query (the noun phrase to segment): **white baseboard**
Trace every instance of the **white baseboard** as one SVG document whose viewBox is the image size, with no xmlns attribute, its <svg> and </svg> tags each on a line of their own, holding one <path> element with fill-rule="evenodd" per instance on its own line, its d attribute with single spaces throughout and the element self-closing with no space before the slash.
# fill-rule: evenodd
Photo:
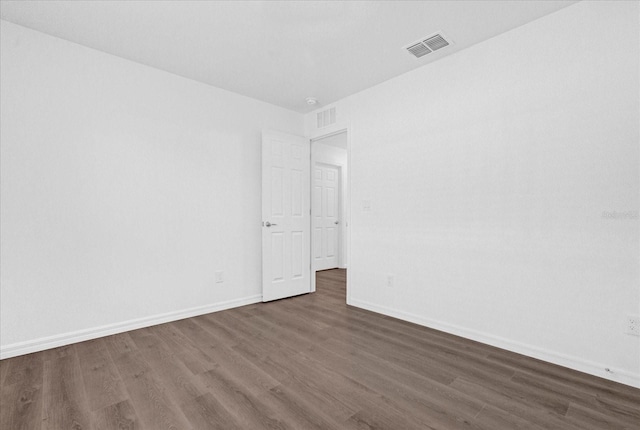
<svg viewBox="0 0 640 430">
<path fill-rule="evenodd" d="M 112 324 L 41 338 L 29 341 L 14 343 L 0 347 L 0 359 L 4 359 L 57 347 L 142 328 L 187 318 L 255 303 L 262 302 L 262 295 L 253 296 L 186 309 Z"/>
<path fill-rule="evenodd" d="M 640 375 L 621 369 L 610 368 L 608 373 L 605 369 L 606 365 L 589 361 L 576 357 L 551 351 L 492 335 L 472 330 L 398 310 L 350 298 L 349 305 L 396 318 L 476 341 L 510 351 L 538 359 L 575 370 L 634 387 L 640 388 Z"/>
</svg>

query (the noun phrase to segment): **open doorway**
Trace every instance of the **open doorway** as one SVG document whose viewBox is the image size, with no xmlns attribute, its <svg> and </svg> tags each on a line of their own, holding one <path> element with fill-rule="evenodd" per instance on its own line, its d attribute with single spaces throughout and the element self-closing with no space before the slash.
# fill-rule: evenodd
<svg viewBox="0 0 640 430">
<path fill-rule="evenodd" d="M 308 138 L 272 130 L 263 130 L 262 138 L 262 301 L 266 302 L 316 291 L 316 270 L 342 270 L 345 275 L 348 262 L 349 237 L 348 170 L 347 166 L 348 140 L 347 128 L 344 127 Z M 324 216 L 325 228 L 316 231 L 315 238 L 312 229 L 312 200 L 314 178 L 329 178 L 323 185 L 317 182 L 321 192 L 316 192 L 315 214 L 322 214 L 322 195 L 328 201 L 332 197 L 331 216 Z M 346 292 L 346 302 L 350 303 L 348 281 L 343 287 Z M 320 168 L 320 173 L 314 172 L 314 166 Z M 323 265 L 316 263 L 322 259 Z M 317 253 L 314 260 L 314 249 Z"/>
<path fill-rule="evenodd" d="M 326 287 L 328 282 L 323 282 L 327 277 L 333 280 L 332 284 L 339 280 L 342 286 L 332 285 L 332 289 L 339 288 L 346 292 L 346 271 L 348 263 L 348 173 L 348 140 L 347 129 L 337 132 L 311 139 L 311 243 L 312 291 Z"/>
</svg>

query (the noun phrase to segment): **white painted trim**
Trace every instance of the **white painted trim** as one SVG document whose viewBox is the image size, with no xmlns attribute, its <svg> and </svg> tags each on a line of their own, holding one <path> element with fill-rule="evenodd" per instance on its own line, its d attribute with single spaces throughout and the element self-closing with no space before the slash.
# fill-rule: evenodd
<svg viewBox="0 0 640 430">
<path fill-rule="evenodd" d="M 352 202 L 352 167 L 351 151 L 354 131 L 351 122 L 347 122 L 345 129 L 347 133 L 347 181 L 345 205 L 345 238 L 347 245 L 346 255 L 347 259 L 347 265 L 344 266 L 347 270 L 346 283 L 346 303 L 350 305 L 351 299 L 351 290 L 350 285 L 352 285 L 352 272 L 346 266 L 351 264 L 353 260 L 352 255 L 353 243 L 351 235 L 352 228 L 351 225 L 351 216 L 353 207 Z"/>
<path fill-rule="evenodd" d="M 347 163 L 346 161 L 347 172 L 346 179 L 344 176 L 344 169 L 345 165 L 341 165 L 341 180 L 347 180 L 347 187 L 343 189 L 341 184 L 341 192 L 346 195 L 341 196 L 342 210 L 344 219 L 342 227 L 342 240 L 349 244 L 340 257 L 339 268 L 343 269 L 347 269 L 348 263 L 344 265 L 344 261 L 351 262 L 351 237 L 350 233 L 351 229 L 346 227 L 350 225 L 351 203 L 351 170 L 349 167 L 351 162 L 350 158 L 351 144 L 351 122 L 340 122 L 321 129 L 317 129 L 306 135 L 311 145 L 318 140 L 342 133 L 346 133 L 347 137 Z M 313 263 L 313 244 L 311 238 L 310 251 L 310 262 L 312 283 L 311 290 L 312 293 L 316 292 L 316 272 Z M 312 191 L 312 169 L 316 161 L 313 155 L 313 147 L 312 145 L 310 157 L 310 176 L 311 184 L 309 188 L 310 194 Z M 349 286 L 350 282 L 349 277 L 349 271 L 347 271 L 346 289 L 347 303 L 348 305 L 350 295 Z M 331 107 L 323 107 L 322 110 L 330 108 Z M 312 116 L 320 110 L 314 111 Z"/>
<path fill-rule="evenodd" d="M 337 123 L 323 128 L 314 130 L 307 136 L 311 141 L 330 136 L 340 133 L 344 131 L 349 131 L 349 124 L 345 122 L 340 122 L 342 123 Z"/>
<path fill-rule="evenodd" d="M 142 328 L 224 310 L 260 302 L 262 301 L 262 294 L 221 302 L 147 317 L 71 332 L 51 336 L 28 341 L 15 343 L 0 347 L 0 359 L 4 359 L 57 347 Z"/>
<path fill-rule="evenodd" d="M 605 371 L 606 365 L 585 360 L 581 358 L 560 353 L 517 342 L 504 338 L 427 318 L 413 314 L 351 298 L 347 301 L 349 305 L 396 318 L 441 331 L 521 354 L 602 378 L 634 387 L 640 388 L 640 375 L 621 369 L 610 368 L 610 372 Z"/>
</svg>

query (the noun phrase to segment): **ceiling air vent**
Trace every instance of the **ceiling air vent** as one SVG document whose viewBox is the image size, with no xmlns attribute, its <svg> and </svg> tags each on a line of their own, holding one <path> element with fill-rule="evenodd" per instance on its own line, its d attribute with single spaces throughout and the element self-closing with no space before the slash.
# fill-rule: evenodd
<svg viewBox="0 0 640 430">
<path fill-rule="evenodd" d="M 322 128 L 336 123 L 336 111 L 335 107 L 331 108 L 317 113 L 317 128 Z"/>
<path fill-rule="evenodd" d="M 407 48 L 406 49 L 412 54 L 418 58 L 419 58 L 427 54 L 432 52 L 432 50 L 430 49 L 421 42 L 418 43 L 413 45 Z"/>
<path fill-rule="evenodd" d="M 453 44 L 450 40 L 446 38 L 442 32 L 440 32 L 427 36 L 418 41 L 414 42 L 404 48 L 417 58 L 419 58 L 432 52 Z"/>
</svg>

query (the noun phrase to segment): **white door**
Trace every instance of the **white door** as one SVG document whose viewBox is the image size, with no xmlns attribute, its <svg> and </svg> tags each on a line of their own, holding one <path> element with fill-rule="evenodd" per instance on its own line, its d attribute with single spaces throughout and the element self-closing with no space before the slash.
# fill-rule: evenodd
<svg viewBox="0 0 640 430">
<path fill-rule="evenodd" d="M 315 163 L 313 177 L 313 205 L 312 209 L 313 219 L 313 249 L 314 270 L 324 270 L 338 267 L 339 237 L 339 207 L 340 185 L 340 172 L 339 167 L 321 163 Z"/>
<path fill-rule="evenodd" d="M 263 281 L 263 302 L 311 292 L 310 239 L 310 142 L 302 137 L 270 131 L 262 133 L 262 259 Z"/>
</svg>

